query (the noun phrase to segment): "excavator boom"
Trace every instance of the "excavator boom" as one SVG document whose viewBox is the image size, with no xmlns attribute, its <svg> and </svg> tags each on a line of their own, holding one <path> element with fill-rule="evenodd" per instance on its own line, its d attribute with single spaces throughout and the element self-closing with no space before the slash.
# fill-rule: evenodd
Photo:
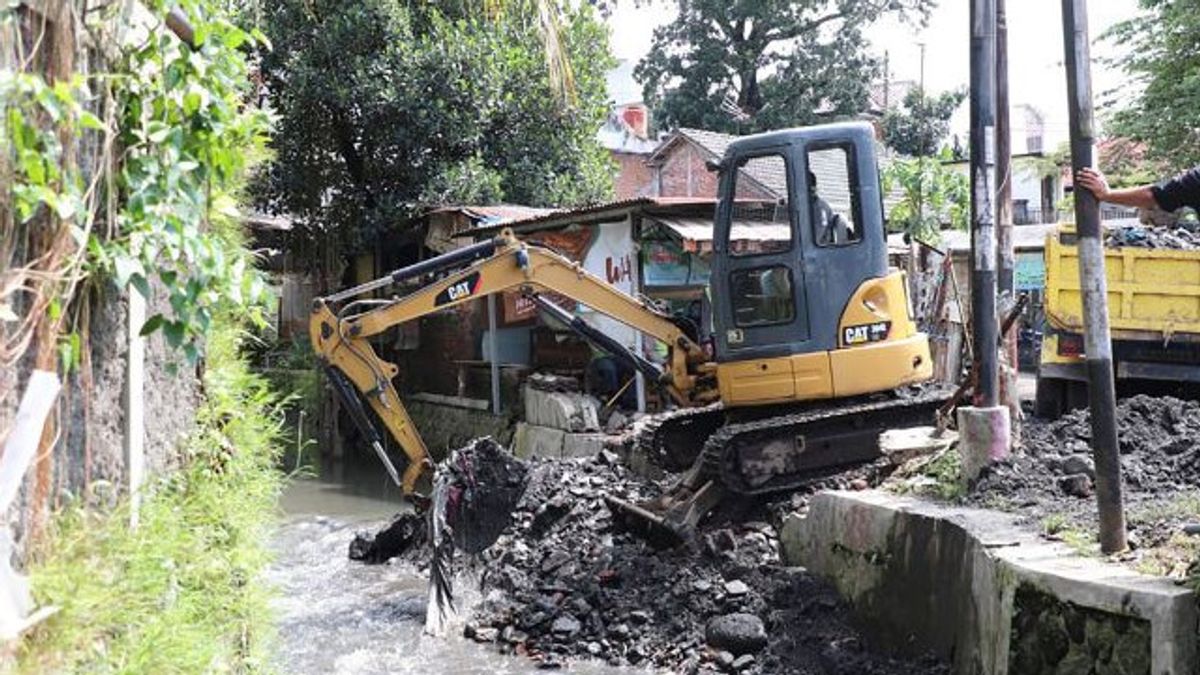
<svg viewBox="0 0 1200 675">
<path fill-rule="evenodd" d="M 638 299 L 626 295 L 572 261 L 548 249 L 520 242 L 507 230 L 498 237 L 403 268 L 381 278 L 314 301 L 310 323 L 310 336 L 314 349 L 355 422 L 407 496 L 421 496 L 431 468 L 428 449 L 417 432 L 392 382 L 400 369 L 377 354 L 370 339 L 399 324 L 496 293 L 516 290 L 528 294 L 538 305 L 594 343 L 653 379 L 677 405 L 689 405 L 715 397 L 715 389 L 705 392 L 696 373 L 705 356 L 702 349 L 668 318 Z M 586 305 L 668 345 L 670 355 L 664 368 L 657 366 L 553 304 L 545 294 L 561 295 Z M 362 404 L 369 404 L 409 460 L 402 476 L 391 466 L 380 437 Z M 436 274 L 446 275 L 409 294 L 389 299 L 363 297 L 390 286 Z"/>
</svg>

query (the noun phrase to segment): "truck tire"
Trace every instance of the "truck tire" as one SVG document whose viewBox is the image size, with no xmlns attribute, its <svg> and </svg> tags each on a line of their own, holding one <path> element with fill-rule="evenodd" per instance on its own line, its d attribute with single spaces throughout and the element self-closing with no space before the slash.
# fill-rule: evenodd
<svg viewBox="0 0 1200 675">
<path fill-rule="evenodd" d="M 1056 420 L 1065 412 L 1067 389 L 1069 381 L 1051 377 L 1046 377 L 1039 375 L 1036 385 L 1036 390 L 1034 412 L 1037 417 L 1049 420 Z"/>
<path fill-rule="evenodd" d="M 1064 413 L 1089 407 L 1088 390 L 1088 383 L 1080 381 L 1070 380 L 1065 383 L 1066 389 Z"/>
</svg>

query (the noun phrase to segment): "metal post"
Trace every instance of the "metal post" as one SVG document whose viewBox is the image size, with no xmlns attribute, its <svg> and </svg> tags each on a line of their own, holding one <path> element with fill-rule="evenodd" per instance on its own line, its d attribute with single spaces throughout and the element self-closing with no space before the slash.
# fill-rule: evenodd
<svg viewBox="0 0 1200 675">
<path fill-rule="evenodd" d="M 998 402 L 998 323 L 996 309 L 996 242 L 993 206 L 994 195 L 995 127 L 995 0 L 971 0 L 971 27 L 970 156 L 972 199 L 972 319 L 978 378 L 974 405 L 981 408 L 994 408 Z"/>
<path fill-rule="evenodd" d="M 491 404 L 493 414 L 497 415 L 501 414 L 499 359 L 498 350 L 496 304 L 496 294 L 489 294 L 487 298 L 489 333 Z"/>
<path fill-rule="evenodd" d="M 1127 544 L 1123 505 L 1115 410 L 1115 394 L 1107 299 L 1107 288 L 1098 203 L 1091 191 L 1079 188 L 1074 194 L 1081 288 L 1083 292 L 1084 345 L 1088 378 L 1088 398 L 1092 431 L 1092 443 L 1096 472 L 1096 494 L 1099 512 L 1101 550 L 1107 554 L 1125 550 Z M 1062 0 L 1065 58 L 1067 77 L 1072 164 L 1074 172 L 1093 165 L 1094 126 L 1086 0 Z"/>
</svg>

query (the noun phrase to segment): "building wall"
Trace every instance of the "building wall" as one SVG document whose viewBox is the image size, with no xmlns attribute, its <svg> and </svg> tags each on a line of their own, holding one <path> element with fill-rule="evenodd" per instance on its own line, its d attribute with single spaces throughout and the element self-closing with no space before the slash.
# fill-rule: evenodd
<svg viewBox="0 0 1200 675">
<path fill-rule="evenodd" d="M 719 186 L 717 174 L 709 171 L 705 164 L 707 155 L 693 144 L 689 143 L 678 143 L 675 148 L 669 152 L 657 168 L 659 193 L 659 197 L 684 197 L 717 198 Z M 773 195 L 756 187 L 748 181 L 740 179 L 736 197 L 747 199 L 774 199 Z"/>
<path fill-rule="evenodd" d="M 613 152 L 612 156 L 617 166 L 617 171 L 614 181 L 614 198 L 619 201 L 643 197 L 654 196 L 656 187 L 655 172 L 653 168 L 646 163 L 647 155 L 621 152 Z"/>
</svg>

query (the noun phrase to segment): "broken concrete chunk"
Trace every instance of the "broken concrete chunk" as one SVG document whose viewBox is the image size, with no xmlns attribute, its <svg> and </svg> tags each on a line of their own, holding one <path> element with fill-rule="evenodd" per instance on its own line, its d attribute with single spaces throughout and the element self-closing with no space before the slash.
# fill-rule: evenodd
<svg viewBox="0 0 1200 675">
<path fill-rule="evenodd" d="M 724 586 L 725 592 L 732 597 L 738 597 L 744 595 L 749 592 L 749 587 L 743 582 L 739 580 L 733 580 L 725 583 Z"/>
<path fill-rule="evenodd" d="M 551 627 L 552 632 L 558 635 L 562 635 L 571 636 L 578 632 L 581 628 L 581 623 L 573 616 L 568 614 L 564 614 L 555 619 Z"/>
<path fill-rule="evenodd" d="M 763 621 L 756 615 L 745 613 L 733 613 L 710 619 L 705 630 L 705 638 L 708 644 L 715 649 L 725 650 L 738 655 L 756 653 L 767 645 L 767 636 Z"/>
<path fill-rule="evenodd" d="M 745 654 L 733 660 L 732 667 L 735 671 L 740 671 L 745 670 L 755 664 L 755 657 L 750 654 Z"/>
</svg>

